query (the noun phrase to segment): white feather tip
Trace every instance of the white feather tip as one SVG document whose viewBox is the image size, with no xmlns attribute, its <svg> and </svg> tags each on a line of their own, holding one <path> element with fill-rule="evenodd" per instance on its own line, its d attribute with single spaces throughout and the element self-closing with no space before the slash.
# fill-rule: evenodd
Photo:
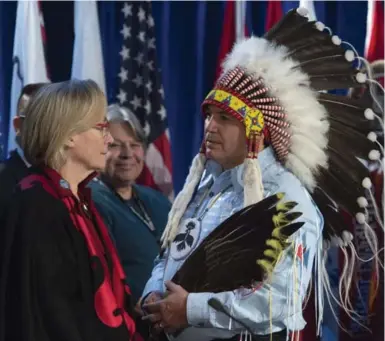
<svg viewBox="0 0 385 341">
<path fill-rule="evenodd" d="M 359 207 L 364 208 L 366 208 L 368 206 L 368 202 L 366 198 L 364 197 L 359 197 L 358 199 L 357 197 L 357 202 L 359 206 Z"/>
<path fill-rule="evenodd" d="M 363 224 L 365 224 L 366 220 L 366 219 L 365 215 L 361 212 L 360 212 L 356 214 L 356 219 L 358 223 L 362 225 Z"/>
<path fill-rule="evenodd" d="M 372 150 L 370 151 L 368 156 L 370 160 L 375 161 L 375 160 L 379 160 L 381 156 L 379 151 L 377 150 Z"/>
<path fill-rule="evenodd" d="M 348 231 L 343 231 L 342 236 L 342 238 L 345 243 L 345 245 L 349 244 L 353 239 L 353 234 Z"/>
<path fill-rule="evenodd" d="M 305 17 L 308 15 L 308 11 L 307 9 L 303 7 L 299 7 L 298 9 L 297 7 L 297 13 L 302 16 Z"/>
<path fill-rule="evenodd" d="M 360 72 L 356 74 L 356 81 L 359 83 L 365 83 L 367 80 L 367 75 L 363 73 Z"/>
<path fill-rule="evenodd" d="M 366 177 L 367 178 L 364 178 L 362 182 L 362 186 L 366 189 L 370 189 L 372 185 L 370 178 Z"/>
<path fill-rule="evenodd" d="M 367 120 L 374 120 L 375 115 L 373 110 L 369 108 L 367 108 L 366 110 L 365 108 L 364 115 Z"/>
<path fill-rule="evenodd" d="M 323 24 L 323 23 L 319 21 L 315 23 L 315 25 L 316 29 L 322 32 L 325 28 L 325 24 Z"/>
<path fill-rule="evenodd" d="M 347 50 L 345 53 L 345 59 L 349 62 L 350 62 L 354 61 L 355 57 L 354 52 L 351 50 Z"/>
<path fill-rule="evenodd" d="M 333 37 L 332 35 L 332 39 L 331 37 L 333 44 L 334 44 L 338 46 L 341 45 L 342 42 L 340 38 L 336 35 L 334 35 Z"/>
<path fill-rule="evenodd" d="M 375 132 L 370 132 L 367 136 L 367 137 L 370 141 L 375 142 L 377 140 L 377 136 Z"/>
</svg>

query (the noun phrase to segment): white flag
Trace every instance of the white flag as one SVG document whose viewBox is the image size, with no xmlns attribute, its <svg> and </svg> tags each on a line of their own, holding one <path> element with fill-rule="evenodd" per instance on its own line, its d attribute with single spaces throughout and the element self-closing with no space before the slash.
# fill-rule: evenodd
<svg viewBox="0 0 385 341">
<path fill-rule="evenodd" d="M 99 85 L 103 92 L 105 92 L 105 80 L 103 60 L 97 6 L 97 2 L 93 0 L 91 1 L 82 1 L 76 0 L 74 9 L 75 17 L 74 22 L 75 36 L 72 69 L 72 78 L 83 79 L 92 79 Z"/>
<path fill-rule="evenodd" d="M 308 10 L 308 15 L 307 15 L 310 21 L 315 21 L 317 20 L 316 15 L 314 4 L 313 0 L 300 0 L 300 7 L 304 8 Z"/>
<path fill-rule="evenodd" d="M 42 30 L 44 27 L 42 17 L 36 0 L 30 1 L 18 1 L 13 54 L 13 73 L 11 94 L 9 130 L 8 141 L 8 152 L 16 148 L 15 133 L 12 123 L 17 111 L 17 102 L 22 90 L 24 86 L 32 83 L 49 82 L 47 74 L 42 36 Z"/>
</svg>

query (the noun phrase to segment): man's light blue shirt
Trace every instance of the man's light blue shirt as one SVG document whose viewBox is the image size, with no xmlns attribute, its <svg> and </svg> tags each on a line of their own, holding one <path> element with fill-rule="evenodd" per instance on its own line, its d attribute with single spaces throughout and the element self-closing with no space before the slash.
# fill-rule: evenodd
<svg viewBox="0 0 385 341">
<path fill-rule="evenodd" d="M 212 296 L 220 300 L 230 314 L 243 322 L 257 334 L 264 335 L 285 329 L 292 330 L 302 330 L 306 324 L 302 315 L 302 304 L 305 297 L 311 276 L 314 259 L 322 239 L 323 218 L 308 193 L 299 180 L 276 160 L 273 150 L 270 146 L 260 153 L 258 159 L 261 170 L 265 197 L 280 192 L 285 193 L 285 200 L 298 202 L 295 211 L 304 213 L 298 220 L 306 223 L 292 238 L 293 246 L 288 249 L 275 268 L 270 282 L 255 290 L 243 289 L 215 294 L 211 293 L 190 293 L 187 302 L 187 316 L 190 327 L 175 340 L 182 341 L 205 341 L 214 338 L 229 338 L 245 329 L 223 314 L 208 306 L 207 302 Z M 143 297 L 153 291 L 165 291 L 164 281 L 172 279 L 190 253 L 222 222 L 236 212 L 243 208 L 243 164 L 230 170 L 222 171 L 221 166 L 212 160 L 208 160 L 198 188 L 181 221 L 179 229 L 184 227 L 186 219 L 191 218 L 207 190 L 212 185 L 210 191 L 201 204 L 197 214 L 198 218 L 212 198 L 229 186 L 229 190 L 223 193 L 203 218 L 200 231 L 194 233 L 194 243 L 189 250 L 184 249 L 180 254 L 167 248 L 162 258 L 157 257 L 152 274 L 144 289 Z"/>
</svg>

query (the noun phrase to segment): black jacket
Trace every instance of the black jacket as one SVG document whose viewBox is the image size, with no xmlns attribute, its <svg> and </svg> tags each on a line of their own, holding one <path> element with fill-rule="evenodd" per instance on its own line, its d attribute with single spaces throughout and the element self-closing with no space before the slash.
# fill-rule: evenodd
<svg viewBox="0 0 385 341">
<path fill-rule="evenodd" d="M 16 150 L 11 152 L 11 156 L 4 162 L 0 164 L 0 215 L 6 203 L 7 203 L 16 186 L 23 178 L 29 174 L 29 169 L 25 163 Z"/>
<path fill-rule="evenodd" d="M 74 225 L 69 212 L 80 218 L 80 213 L 73 206 L 70 212 L 65 205 L 63 197 L 55 198 L 60 181 L 54 182 L 47 177 L 47 185 L 39 182 L 36 177 L 46 177 L 45 172 L 39 172 L 31 168 L 30 174 L 17 185 L 0 219 L 0 231 L 3 236 L 0 240 L 0 250 L 2 254 L 0 265 L 0 341 L 135 341 L 130 336 L 123 322 L 122 315 L 123 311 L 111 302 L 110 306 L 101 305 L 99 294 L 108 281 L 105 268 L 101 266 L 100 258 L 90 255 L 84 235 L 80 232 L 79 227 Z M 106 240 L 102 238 L 97 247 L 104 250 L 106 259 L 110 259 L 110 255 L 104 245 Z M 131 312 L 129 292 L 125 292 L 123 299 L 127 302 L 123 307 Z M 90 200 L 90 221 L 98 214 Z M 94 234 L 102 236 L 98 225 L 94 224 Z M 120 279 L 113 275 L 115 285 Z"/>
</svg>

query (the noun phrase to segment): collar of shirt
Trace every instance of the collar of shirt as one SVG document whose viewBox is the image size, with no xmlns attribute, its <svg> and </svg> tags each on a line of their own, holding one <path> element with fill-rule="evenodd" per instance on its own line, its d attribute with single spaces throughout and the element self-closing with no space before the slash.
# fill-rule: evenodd
<svg viewBox="0 0 385 341">
<path fill-rule="evenodd" d="M 223 171 L 222 165 L 211 159 L 206 162 L 205 170 L 199 187 L 207 186 L 211 179 L 215 182 L 220 175 L 223 178 L 231 177 L 231 182 L 236 192 L 242 191 L 244 186 L 243 179 L 243 175 L 244 165 L 243 163 L 231 169 Z M 255 160 L 259 162 L 260 168 L 263 175 L 263 180 L 266 181 L 277 172 L 277 165 L 280 169 L 282 167 L 277 160 L 274 153 L 272 147 L 267 147 L 258 155 L 258 159 Z"/>
</svg>

